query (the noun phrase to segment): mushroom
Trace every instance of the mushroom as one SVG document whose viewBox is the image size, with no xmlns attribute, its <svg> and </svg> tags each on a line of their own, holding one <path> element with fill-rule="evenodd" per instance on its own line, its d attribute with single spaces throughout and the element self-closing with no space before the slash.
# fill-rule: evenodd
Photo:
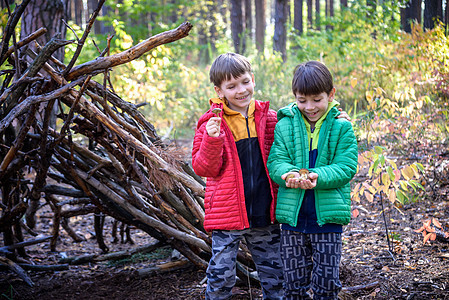
<svg viewBox="0 0 449 300">
<path fill-rule="evenodd" d="M 295 178 L 295 174 L 294 173 L 290 173 L 286 176 L 285 181 L 287 181 L 292 178 Z"/>
<path fill-rule="evenodd" d="M 304 169 L 301 169 L 298 171 L 299 175 L 299 180 L 304 180 L 308 179 L 309 170 L 308 172 L 308 170 L 303 168 Z"/>
<path fill-rule="evenodd" d="M 222 109 L 220 108 L 214 108 L 213 110 L 212 108 L 212 113 L 216 114 L 217 116 L 218 118 L 220 113 L 221 113 Z"/>
</svg>

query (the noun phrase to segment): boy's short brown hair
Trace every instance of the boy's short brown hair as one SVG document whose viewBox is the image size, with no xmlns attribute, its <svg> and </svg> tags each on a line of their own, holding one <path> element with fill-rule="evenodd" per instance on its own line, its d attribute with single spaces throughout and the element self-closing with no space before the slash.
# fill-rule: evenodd
<svg viewBox="0 0 449 300">
<path fill-rule="evenodd" d="M 226 53 L 218 56 L 214 61 L 211 66 L 209 74 L 210 74 L 210 80 L 215 86 L 219 87 L 223 81 L 228 80 L 232 78 L 237 78 L 246 73 L 252 74 L 251 65 L 247 58 L 239 54 L 235 53 Z"/>
<path fill-rule="evenodd" d="M 327 67 L 322 63 L 318 61 L 309 61 L 304 63 L 303 63 L 296 66 L 292 82 L 292 90 L 294 95 L 301 94 L 308 96 L 309 95 L 316 95 L 320 94 L 324 92 L 329 95 L 333 88 L 333 79 L 332 75 Z"/>
</svg>

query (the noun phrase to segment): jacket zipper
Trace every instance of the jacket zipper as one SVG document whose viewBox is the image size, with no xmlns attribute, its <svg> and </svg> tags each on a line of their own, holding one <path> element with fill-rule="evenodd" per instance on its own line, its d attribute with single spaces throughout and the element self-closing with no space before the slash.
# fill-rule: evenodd
<svg viewBox="0 0 449 300">
<path fill-rule="evenodd" d="M 320 134 L 325 140 L 325 138 L 327 135 L 328 130 L 329 126 L 327 126 L 327 118 L 329 117 L 329 113 L 326 117 L 326 120 L 324 120 L 321 126 L 321 128 L 322 130 L 324 126 L 324 131 L 320 130 Z M 314 190 L 316 205 L 315 203 L 316 207 L 317 219 L 319 226 L 324 226 L 319 224 L 321 224 L 321 211 L 317 208 L 319 208 L 318 202 L 319 202 L 318 198 L 316 194 L 316 190 Z M 317 147 L 318 149 L 318 153 L 316 159 L 315 167 L 317 167 L 317 165 L 319 161 L 319 159 L 322 153 L 322 147 L 320 147 L 320 143 L 319 142 Z"/>
<path fill-rule="evenodd" d="M 299 197 L 298 200 L 302 199 L 299 204 L 296 211 L 296 216 L 294 222 L 294 226 L 296 227 L 298 222 L 298 218 L 300 210 L 301 207 L 304 202 L 305 191 L 301 189 L 300 189 L 299 193 Z M 303 122 L 301 113 L 300 112 L 297 116 L 302 119 L 300 120 L 296 120 L 299 121 L 299 122 L 302 133 L 301 135 L 303 136 L 306 141 L 305 145 L 306 144 L 307 146 L 307 130 L 305 130 L 305 123 L 304 125 L 303 123 L 304 127 L 302 127 L 300 122 L 302 121 Z M 302 151 L 305 158 L 307 159 L 308 155 L 308 152 L 306 147 L 301 147 L 303 148 Z M 295 121 L 295 120 L 296 119 L 292 120 Z"/>
<path fill-rule="evenodd" d="M 225 126 L 225 133 L 228 137 L 229 140 L 234 140 L 234 138 L 230 129 L 227 125 L 225 121 L 224 123 L 223 121 L 222 126 Z M 240 217 L 243 228 L 245 228 L 245 217 L 241 209 L 240 212 Z M 240 186 L 238 183 L 238 172 L 236 172 L 236 182 L 237 194 L 240 195 Z M 236 154 L 237 152 L 236 145 L 235 143 L 231 143 L 231 149 L 232 147 Z M 237 171 L 239 167 L 241 170 L 241 167 L 239 163 L 237 167 L 234 159 L 234 166 Z M 242 182 L 243 185 L 243 178 L 241 178 Z M 245 206 L 245 202 L 243 205 Z M 240 204 L 239 207 L 241 208 Z M 245 210 L 246 212 L 246 207 Z"/>
<path fill-rule="evenodd" d="M 246 124 L 248 136 L 248 145 L 249 153 L 248 151 L 249 159 L 249 164 L 250 170 L 254 170 L 253 169 L 252 149 L 251 144 L 250 137 L 251 139 L 249 125 L 248 117 L 249 116 L 245 117 Z M 249 191 L 251 192 L 250 197 L 250 207 L 249 205 L 250 210 L 248 215 L 248 219 L 250 219 L 252 215 L 253 205 L 254 200 L 253 197 L 254 177 L 252 176 L 252 172 L 250 172 L 251 176 L 250 177 L 250 184 Z"/>
</svg>

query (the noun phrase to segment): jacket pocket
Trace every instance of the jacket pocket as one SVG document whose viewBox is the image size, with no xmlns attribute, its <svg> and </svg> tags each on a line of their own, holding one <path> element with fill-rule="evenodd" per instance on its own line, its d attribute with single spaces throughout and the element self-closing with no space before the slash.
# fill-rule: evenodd
<svg viewBox="0 0 449 300">
<path fill-rule="evenodd" d="M 214 199 L 215 194 L 218 188 L 216 186 L 214 190 L 212 193 L 212 194 L 209 199 L 209 205 L 208 212 L 210 213 L 212 210 Z"/>
<path fill-rule="evenodd" d="M 348 204 L 346 200 L 346 197 L 345 197 L 343 192 L 341 188 L 337 188 L 337 190 L 343 203 L 347 205 Z"/>
</svg>

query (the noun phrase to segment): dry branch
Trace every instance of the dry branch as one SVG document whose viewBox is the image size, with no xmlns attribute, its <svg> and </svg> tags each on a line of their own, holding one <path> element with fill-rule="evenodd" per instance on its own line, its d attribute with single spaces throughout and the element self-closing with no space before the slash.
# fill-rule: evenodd
<svg viewBox="0 0 449 300">
<path fill-rule="evenodd" d="M 34 286 L 34 284 L 33 282 L 26 273 L 20 266 L 9 259 L 4 257 L 1 257 L 0 255 L 0 265 L 3 265 L 7 267 L 12 271 L 15 273 L 30 286 Z"/>
<path fill-rule="evenodd" d="M 144 245 L 132 249 L 104 254 L 99 254 L 78 256 L 68 257 L 60 259 L 58 263 L 67 263 L 73 265 L 77 264 L 92 263 L 111 260 L 118 260 L 127 258 L 138 253 L 145 254 L 153 251 L 163 246 L 164 244 L 160 242 L 156 242 Z"/>
<path fill-rule="evenodd" d="M 186 268 L 190 266 L 191 266 L 191 262 L 187 260 L 183 259 L 175 261 L 164 263 L 165 264 L 160 264 L 152 267 L 141 269 L 138 270 L 138 273 L 139 277 L 147 277 L 156 273 L 164 273 L 173 271 Z"/>
<path fill-rule="evenodd" d="M 43 95 L 39 95 L 27 97 L 26 99 L 15 106 L 9 113 L 0 123 L 0 133 L 4 131 L 6 127 L 8 127 L 12 122 L 15 119 L 32 105 L 58 98 L 69 92 L 71 89 L 79 84 L 84 80 L 84 78 L 80 78 L 58 89 Z"/>
<path fill-rule="evenodd" d="M 1 192 L 15 197 L 4 198 L 4 206 L 14 207 L 11 199 L 28 199 L 28 211 L 31 217 L 41 206 L 40 201 L 44 198 L 52 209 L 53 223 L 51 249 L 57 249 L 57 237 L 62 226 L 74 240 L 82 240 L 70 228 L 68 218 L 72 216 L 95 214 L 95 231 L 99 247 L 105 252 L 109 249 L 102 239 L 104 217 L 108 216 L 144 231 L 164 244 L 170 244 L 195 265 L 203 268 L 207 267 L 207 257 L 211 255 L 211 239 L 202 226 L 204 219 L 204 198 L 205 184 L 201 178 L 195 175 L 188 163 L 184 162 L 162 142 L 153 126 L 138 110 L 137 106 L 125 101 L 106 87 L 107 73 L 102 84 L 92 79 L 94 75 L 138 58 L 156 46 L 175 41 L 188 35 L 192 25 L 186 22 L 176 29 L 159 34 L 121 53 L 106 57 L 101 57 L 71 69 L 50 56 L 56 47 L 55 41 L 47 43 L 37 54 L 28 49 L 25 54 L 31 59 L 26 72 L 12 84 L 8 83 L 0 100 L 0 143 L 4 143 L 0 148 L 0 184 Z M 250 277 L 254 267 L 245 247 L 238 254 L 238 275 Z M 115 257 L 120 254 L 88 255 L 76 258 L 70 263 L 94 262 Z M 49 128 L 50 110 L 54 101 L 59 105 L 59 128 Z M 44 120 L 36 118 L 34 112 L 24 117 L 23 111 L 36 109 L 38 103 L 45 103 Z M 5 246 L 12 245 L 14 240 L 12 225 L 8 223 L 5 227 Z M 25 166 L 37 170 L 35 178 L 26 182 L 21 176 Z M 15 139 L 1 140 L 16 122 L 21 125 Z M 50 66 L 50 60 L 69 73 L 64 77 Z M 33 229 L 33 219 L 27 214 L 26 225 Z M 59 200 L 59 194 L 71 198 L 64 201 Z M 6 210 L 2 210 L 2 218 L 7 221 Z M 84 143 L 89 143 L 89 147 L 81 144 L 79 136 Z M 50 178 L 57 182 L 47 183 Z M 56 44 L 65 44 L 63 40 Z"/>
<path fill-rule="evenodd" d="M 16 46 L 19 48 L 25 45 L 26 45 L 32 41 L 35 40 L 47 32 L 47 29 L 43 28 L 39 28 L 39 29 L 29 35 L 23 39 L 18 42 Z M 14 51 L 14 46 L 10 46 L 12 47 L 9 47 L 4 56 L 6 58 L 10 56 Z M 0 65 L 2 64 L 1 62 Z"/>
<path fill-rule="evenodd" d="M 185 22 L 175 29 L 161 33 L 152 37 L 125 51 L 111 56 L 97 58 L 97 59 L 80 65 L 72 69 L 72 71 L 66 76 L 67 80 L 73 80 L 73 79 L 86 74 L 94 73 L 95 71 L 108 69 L 118 65 L 124 64 L 136 59 L 137 59 L 145 53 L 158 46 L 176 41 L 187 36 L 191 30 L 192 26 L 189 22 Z"/>
</svg>

